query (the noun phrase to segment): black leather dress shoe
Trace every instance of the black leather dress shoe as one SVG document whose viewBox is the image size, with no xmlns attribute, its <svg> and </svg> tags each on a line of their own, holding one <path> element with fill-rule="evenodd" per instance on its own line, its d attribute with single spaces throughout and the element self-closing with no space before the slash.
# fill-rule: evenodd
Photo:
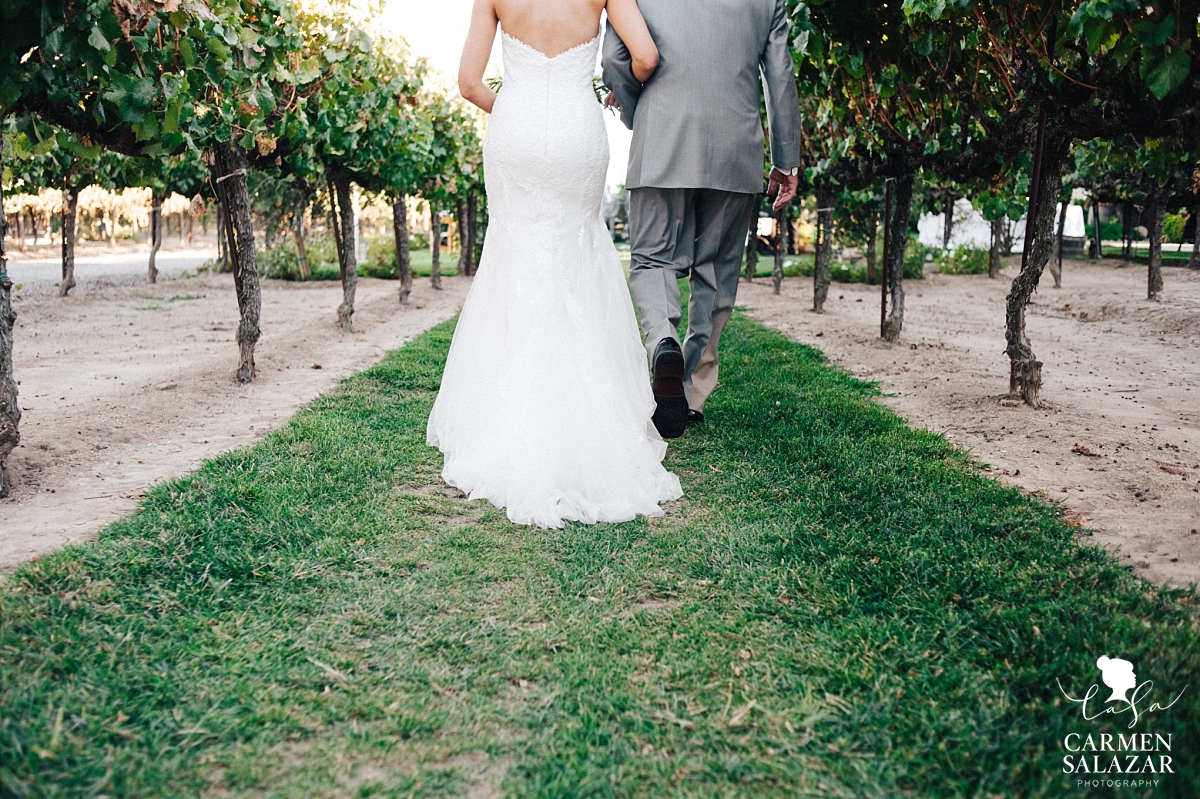
<svg viewBox="0 0 1200 799">
<path fill-rule="evenodd" d="M 704 419 L 704 415 L 701 411 L 693 410 L 689 410 L 686 419 L 686 427 L 694 427 L 703 423 Z"/>
<path fill-rule="evenodd" d="M 675 339 L 665 338 L 656 347 L 653 359 L 653 392 L 656 404 L 656 408 L 652 418 L 657 430 L 664 439 L 678 438 L 682 435 L 687 424 L 688 406 L 683 387 L 684 369 L 684 361 L 682 351 Z"/>
</svg>

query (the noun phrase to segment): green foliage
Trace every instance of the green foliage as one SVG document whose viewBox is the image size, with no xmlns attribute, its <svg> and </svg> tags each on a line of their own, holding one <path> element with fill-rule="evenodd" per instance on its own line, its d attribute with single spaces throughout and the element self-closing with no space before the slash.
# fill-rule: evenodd
<svg viewBox="0 0 1200 799">
<path fill-rule="evenodd" d="M 982 274 L 988 271 L 989 251 L 974 248 L 958 247 L 952 252 L 943 252 L 935 260 L 939 274 L 956 275 L 969 275 Z"/>
<path fill-rule="evenodd" d="M 1078 3 L 1045 3 L 1033 0 L 905 0 L 901 3 L 859 4 L 825 0 L 791 3 L 793 47 L 805 118 L 814 121 L 806 129 L 802 149 L 808 181 L 827 175 L 851 191 L 878 186 L 882 177 L 922 171 L 932 183 L 962 186 L 986 219 L 1019 218 L 1027 205 L 1030 135 L 1039 111 L 1045 111 L 1053 136 L 1068 140 L 1136 138 L 1138 182 L 1164 185 L 1191 171 L 1200 156 L 1200 55 L 1194 5 L 1128 0 L 1088 0 Z"/>
<path fill-rule="evenodd" d="M 33 114 L 90 140 L 128 153 L 155 156 L 232 140 L 248 150 L 272 151 L 275 146 L 274 125 L 295 122 L 287 98 L 308 82 L 292 70 L 292 55 L 303 48 L 294 6 L 285 0 L 228 0 L 211 4 L 139 3 L 120 5 L 92 1 L 72 6 L 69 15 L 62 6 L 33 0 L 11 0 L 41 18 L 42 36 L 34 49 L 14 58 L 0 50 L 0 83 L 8 84 L 0 103 L 0 113 L 14 112 L 26 120 Z M 30 123 L 31 138 L 44 140 L 40 120 Z"/>
<path fill-rule="evenodd" d="M 302 280 L 300 259 L 295 249 L 294 242 L 289 238 L 281 241 L 274 247 L 257 252 L 257 261 L 260 275 L 264 278 L 298 281 Z M 339 280 L 335 245 L 330 237 L 312 237 L 306 244 L 306 252 L 311 272 L 310 281 Z"/>
<path fill-rule="evenodd" d="M 835 262 L 830 265 L 830 277 L 832 281 L 843 283 L 866 283 L 866 268 L 864 264 L 854 264 Z M 813 277 L 815 266 L 812 255 L 799 258 L 790 258 L 785 261 L 783 273 L 785 277 Z M 770 270 L 760 270 L 759 277 L 770 276 Z"/>
<path fill-rule="evenodd" d="M 300 260 L 294 250 L 284 246 L 277 246 L 258 253 L 257 258 L 257 264 L 260 276 L 265 279 L 279 279 L 291 281 L 297 281 L 301 279 Z"/>
<path fill-rule="evenodd" d="M 1186 223 L 1186 218 L 1183 214 L 1167 213 L 1164 218 L 1163 237 L 1164 242 L 1178 243 L 1183 241 L 1184 231 Z"/>
<path fill-rule="evenodd" d="M 839 262 L 836 262 L 830 265 L 830 276 L 832 281 L 844 283 L 867 283 L 866 265 L 861 263 L 852 264 Z"/>
<path fill-rule="evenodd" d="M 933 248 L 926 247 L 918 242 L 915 237 L 910 237 L 905 250 L 903 264 L 903 279 L 924 279 L 924 268 L 927 261 L 932 261 L 940 251 Z"/>
<path fill-rule="evenodd" d="M 398 266 L 396 256 L 395 240 L 393 236 L 381 236 L 368 240 L 368 258 L 358 265 L 358 275 L 364 277 L 394 280 L 398 280 Z"/>
</svg>

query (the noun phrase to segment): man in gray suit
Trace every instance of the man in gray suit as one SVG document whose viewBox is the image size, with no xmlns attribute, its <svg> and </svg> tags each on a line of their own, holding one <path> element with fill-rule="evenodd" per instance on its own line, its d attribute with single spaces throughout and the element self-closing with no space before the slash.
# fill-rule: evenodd
<svg viewBox="0 0 1200 799">
<path fill-rule="evenodd" d="M 796 195 L 800 117 L 789 42 L 786 0 L 640 0 L 639 6 L 661 55 L 657 70 L 645 85 L 634 79 L 628 50 L 609 24 L 604 38 L 603 79 L 612 92 L 608 104 L 620 106 L 622 122 L 633 131 L 627 178 L 631 256 L 630 288 L 639 310 L 654 377 L 655 424 L 665 439 L 679 437 L 687 425 L 702 422 L 704 403 L 717 385 L 718 341 L 734 305 L 746 232 L 763 184 L 763 135 L 760 114 L 760 73 L 767 106 L 772 166 L 768 188 L 778 210 Z M 690 277 L 689 331 L 681 348 L 676 331 L 682 314 L 677 279 Z"/>
</svg>

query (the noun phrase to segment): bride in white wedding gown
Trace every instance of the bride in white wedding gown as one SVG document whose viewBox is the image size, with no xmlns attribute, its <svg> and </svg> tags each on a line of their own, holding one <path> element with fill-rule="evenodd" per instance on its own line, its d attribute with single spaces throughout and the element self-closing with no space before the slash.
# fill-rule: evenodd
<svg viewBox="0 0 1200 799">
<path fill-rule="evenodd" d="M 600 15 L 603 9 L 633 55 L 635 72 L 644 82 L 657 64 L 657 51 L 633 0 L 476 0 L 459 78 L 463 96 L 491 114 L 483 149 L 489 223 L 479 268 L 458 322 L 439 393 L 428 422 L 427 442 L 444 452 L 443 478 L 449 484 L 505 509 L 512 522 L 558 528 L 566 519 L 595 524 L 663 514 L 658 504 L 682 496 L 679 479 L 661 465 L 667 447 L 651 423 L 654 407 L 644 349 L 620 261 L 600 213 L 609 153 L 605 125 L 592 83 L 598 47 Z M 503 90 L 496 96 L 481 81 L 498 22 L 503 29 Z"/>
</svg>

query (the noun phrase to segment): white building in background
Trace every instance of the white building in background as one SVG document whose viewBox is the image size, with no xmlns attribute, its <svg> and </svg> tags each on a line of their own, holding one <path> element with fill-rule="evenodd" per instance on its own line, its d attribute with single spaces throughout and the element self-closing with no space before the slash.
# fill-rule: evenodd
<svg viewBox="0 0 1200 799">
<path fill-rule="evenodd" d="M 955 202 L 953 224 L 949 247 L 953 249 L 960 247 L 988 250 L 991 244 L 991 226 L 966 198 L 960 198 Z M 941 213 L 934 214 L 926 213 L 918 219 L 918 236 L 920 244 L 932 248 L 940 249 L 943 245 L 945 214 Z M 1086 236 L 1083 206 L 1073 204 L 1068 206 L 1064 227 L 1064 239 L 1083 240 Z M 1020 252 L 1024 245 L 1025 219 L 1023 215 L 1017 223 L 1009 222 L 1013 235 L 1013 252 Z M 1055 218 L 1061 211 L 1060 203 Z"/>
<path fill-rule="evenodd" d="M 949 245 L 950 250 L 960 247 L 986 250 L 990 249 L 991 226 L 971 204 L 969 200 L 961 198 L 954 203 L 953 224 Z M 939 249 L 943 247 L 945 219 L 945 213 L 934 214 L 926 213 L 918 219 L 918 233 L 919 243 L 927 247 Z"/>
</svg>

